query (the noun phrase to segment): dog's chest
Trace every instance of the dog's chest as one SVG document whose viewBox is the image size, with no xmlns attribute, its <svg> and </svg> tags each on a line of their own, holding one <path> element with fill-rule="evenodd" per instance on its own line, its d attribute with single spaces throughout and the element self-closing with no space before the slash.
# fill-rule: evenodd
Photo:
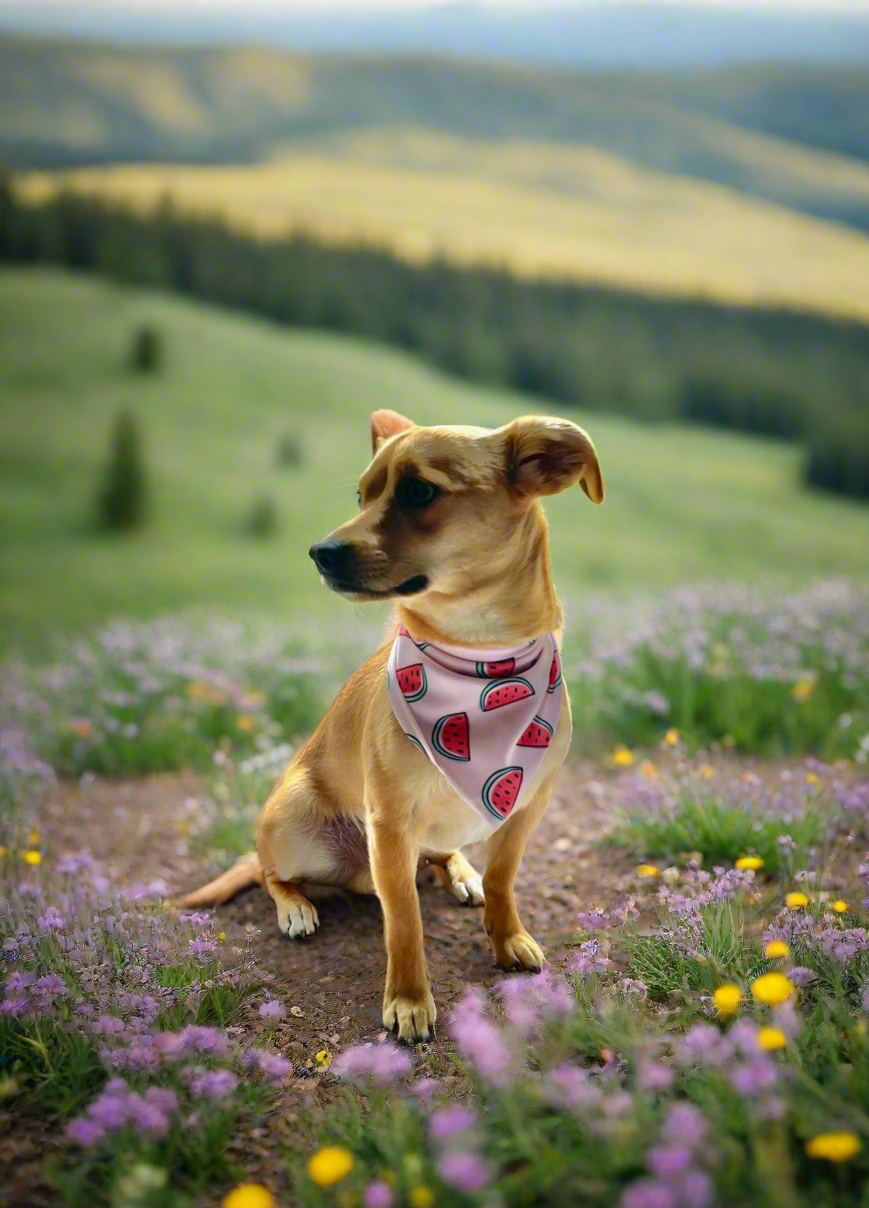
<svg viewBox="0 0 869 1208">
<path fill-rule="evenodd" d="M 423 854 L 432 855 L 447 853 L 487 839 L 492 832 L 492 828 L 481 815 L 477 813 L 455 792 L 440 793 L 437 799 L 422 807 L 422 820 L 426 825 L 421 842 Z"/>
</svg>

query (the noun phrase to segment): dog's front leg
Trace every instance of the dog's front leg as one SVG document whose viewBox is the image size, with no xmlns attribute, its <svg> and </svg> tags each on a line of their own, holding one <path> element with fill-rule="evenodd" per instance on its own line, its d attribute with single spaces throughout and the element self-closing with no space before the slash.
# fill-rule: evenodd
<svg viewBox="0 0 869 1208">
<path fill-rule="evenodd" d="M 383 913 L 387 964 L 386 984 L 383 1003 L 383 1023 L 386 1028 L 397 1031 L 400 1038 L 408 1041 L 427 1039 L 433 1029 L 436 1013 L 424 952 L 421 914 L 415 880 L 419 858 L 419 845 L 409 833 L 407 816 L 396 817 L 380 807 L 375 799 L 368 806 L 368 838 L 372 875 Z"/>
<path fill-rule="evenodd" d="M 509 818 L 490 838 L 487 845 L 487 865 L 483 880 L 485 899 L 484 926 L 500 968 L 540 972 L 544 961 L 544 952 L 522 925 L 515 900 L 514 884 L 528 838 L 545 810 L 551 794 L 555 776 L 545 782 L 524 809 Z"/>
</svg>

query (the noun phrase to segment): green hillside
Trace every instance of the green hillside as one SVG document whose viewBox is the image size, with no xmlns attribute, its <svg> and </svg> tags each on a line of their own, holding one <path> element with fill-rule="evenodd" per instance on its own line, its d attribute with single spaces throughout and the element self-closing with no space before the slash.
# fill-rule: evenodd
<svg viewBox="0 0 869 1208">
<path fill-rule="evenodd" d="M 311 543 L 353 512 L 356 480 L 368 457 L 367 418 L 373 407 L 397 407 L 423 422 L 476 422 L 493 426 L 537 407 L 528 398 L 460 385 L 403 356 L 348 339 L 284 332 L 268 324 L 74 276 L 39 271 L 0 272 L 0 358 L 4 396 L 0 417 L 0 630 L 5 645 L 40 644 L 49 628 L 75 628 L 118 613 L 143 616 L 198 603 L 219 609 L 249 608 L 290 619 L 302 613 L 340 624 L 349 607 L 322 590 L 305 551 Z M 594 510 L 578 491 L 549 501 L 556 574 L 562 593 L 573 598 L 588 590 L 630 590 L 714 577 L 779 578 L 792 583 L 817 574 L 861 571 L 869 543 L 869 509 L 809 494 L 797 486 L 797 452 L 780 445 L 731 436 L 580 414 L 598 444 L 608 486 L 606 506 Z M 112 419 L 120 407 L 132 408 L 143 428 L 153 503 L 152 523 L 138 536 L 116 539 L 97 536 L 90 530 L 92 502 Z M 126 361 L 132 334 L 144 321 L 158 325 L 166 345 L 166 367 L 154 376 L 134 375 Z M 273 538 L 250 538 L 242 527 L 254 498 L 273 495 L 279 515 L 279 530 Z M 304 463 L 294 470 L 277 465 L 277 443 L 289 433 L 301 439 Z"/>
<path fill-rule="evenodd" d="M 519 139 L 591 145 L 656 171 L 702 178 L 811 213 L 864 228 L 869 227 L 869 130 L 864 116 L 869 108 L 869 69 L 751 68 L 661 77 L 623 73 L 542 72 L 520 67 L 434 58 L 376 56 L 300 57 L 287 52 L 251 48 L 135 49 L 8 37 L 0 40 L 0 154 L 16 167 L 48 167 L 111 161 L 253 162 L 266 158 L 286 145 L 355 130 L 402 126 L 428 129 L 472 139 Z"/>
</svg>

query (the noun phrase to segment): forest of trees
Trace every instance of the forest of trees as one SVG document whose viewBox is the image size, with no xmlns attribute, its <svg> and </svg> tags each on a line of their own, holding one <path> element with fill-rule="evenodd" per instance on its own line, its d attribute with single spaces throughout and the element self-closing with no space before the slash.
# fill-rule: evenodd
<svg viewBox="0 0 869 1208">
<path fill-rule="evenodd" d="M 184 216 L 167 204 L 149 216 L 90 198 L 65 193 L 39 205 L 23 204 L 16 196 L 12 179 L 0 182 L 0 262 L 56 264 L 133 284 L 173 290 L 211 303 L 259 314 L 282 324 L 350 333 L 408 349 L 447 371 L 472 380 L 528 392 L 557 405 L 624 414 L 649 422 L 694 422 L 800 440 L 805 447 L 804 474 L 810 485 L 869 499 L 869 327 L 785 310 L 728 307 L 699 300 L 654 298 L 569 282 L 528 281 L 494 268 L 454 266 L 439 260 L 413 266 L 374 246 L 332 246 L 303 235 L 267 241 L 233 231 L 216 220 Z"/>
</svg>

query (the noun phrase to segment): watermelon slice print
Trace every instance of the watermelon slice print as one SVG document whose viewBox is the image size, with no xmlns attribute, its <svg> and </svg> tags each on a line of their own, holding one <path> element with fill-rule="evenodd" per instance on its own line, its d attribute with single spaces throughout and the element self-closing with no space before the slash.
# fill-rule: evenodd
<svg viewBox="0 0 869 1208">
<path fill-rule="evenodd" d="M 428 686 L 425 669 L 421 662 L 398 669 L 396 673 L 398 685 L 405 699 L 411 702 L 419 700 L 426 694 Z"/>
<path fill-rule="evenodd" d="M 554 692 L 556 687 L 562 682 L 562 679 L 557 652 L 553 657 L 550 669 L 549 680 L 549 685 L 547 689 L 548 694 Z"/>
<path fill-rule="evenodd" d="M 480 696 L 480 706 L 482 711 L 490 711 L 527 698 L 534 695 L 534 689 L 528 681 L 520 676 L 507 679 L 497 680 L 487 685 Z"/>
<path fill-rule="evenodd" d="M 536 715 L 517 742 L 517 746 L 529 748 L 544 748 L 549 747 L 554 731 L 552 726 L 542 718 Z"/>
<path fill-rule="evenodd" d="M 420 741 L 412 734 L 406 732 L 406 737 L 422 752 L 426 755 L 425 749 Z"/>
<path fill-rule="evenodd" d="M 466 712 L 445 715 L 438 720 L 433 729 L 432 736 L 432 744 L 439 753 L 452 760 L 467 762 L 471 759 L 470 748 L 469 720 Z"/>
<path fill-rule="evenodd" d="M 482 799 L 485 806 L 496 818 L 503 819 L 509 815 L 518 798 L 524 775 L 522 767 L 514 766 L 498 770 L 489 777 L 482 789 Z"/>
<path fill-rule="evenodd" d="M 478 677 L 489 679 L 513 675 L 515 668 L 515 658 L 506 659 L 487 662 L 479 661 L 476 664 L 476 673 Z"/>
</svg>

